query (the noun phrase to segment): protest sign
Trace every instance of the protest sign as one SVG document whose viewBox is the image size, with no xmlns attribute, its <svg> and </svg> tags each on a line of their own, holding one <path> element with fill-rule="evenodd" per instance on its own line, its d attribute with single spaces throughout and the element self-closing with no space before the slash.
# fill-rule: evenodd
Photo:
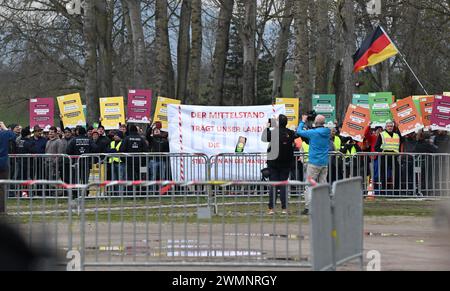
<svg viewBox="0 0 450 291">
<path fill-rule="evenodd" d="M 369 95 L 367 94 L 353 94 L 352 104 L 356 106 L 359 106 L 364 108 L 369 109 Z"/>
<path fill-rule="evenodd" d="M 419 99 L 421 115 L 422 115 L 422 120 L 427 131 L 430 128 L 431 124 L 431 116 L 433 108 L 434 102 L 434 96 L 427 96 Z"/>
<path fill-rule="evenodd" d="M 83 111 L 83 107 L 81 102 L 81 98 L 79 93 L 72 94 L 58 97 L 57 98 L 58 104 L 64 127 L 74 128 L 78 126 L 86 126 L 86 119 L 85 115 Z"/>
<path fill-rule="evenodd" d="M 157 100 L 156 108 L 154 114 L 153 123 L 157 122 L 161 122 L 162 126 L 162 128 L 160 129 L 167 131 L 168 127 L 167 106 L 170 104 L 174 104 L 176 105 L 181 104 L 181 100 L 172 99 L 160 96 Z"/>
<path fill-rule="evenodd" d="M 450 131 L 450 96 L 437 95 L 435 98 L 432 112 L 430 120 L 431 122 L 431 130 L 439 130 Z"/>
<path fill-rule="evenodd" d="M 288 123 L 287 127 L 292 130 L 296 130 L 299 124 L 299 99 L 297 98 L 276 98 L 276 104 L 279 105 L 283 105 L 284 103 L 286 110 L 286 115 L 288 119 Z"/>
<path fill-rule="evenodd" d="M 150 123 L 152 92 L 152 90 L 133 90 L 129 90 L 128 96 L 127 115 L 128 123 L 139 123 L 146 124 Z"/>
<path fill-rule="evenodd" d="M 30 129 L 37 125 L 41 128 L 47 130 L 54 125 L 54 98 L 34 98 L 30 100 L 29 107 L 29 111 L 30 117 L 29 121 Z"/>
<path fill-rule="evenodd" d="M 328 124 L 332 124 L 335 122 L 336 118 L 336 95 L 325 94 L 323 95 L 314 95 L 312 96 L 313 110 L 315 110 L 317 114 L 319 114 L 325 116 L 327 125 Z"/>
<path fill-rule="evenodd" d="M 120 124 L 125 124 L 125 119 L 124 106 L 123 97 L 121 96 L 119 97 L 110 97 L 100 98 L 100 113 L 102 120 L 102 124 L 106 130 L 118 129 Z"/>
<path fill-rule="evenodd" d="M 411 133 L 416 132 L 424 128 L 424 125 L 411 96 L 405 99 L 399 100 L 391 105 L 391 112 L 394 119 L 402 136 L 405 136 Z"/>
<path fill-rule="evenodd" d="M 370 123 L 370 113 L 369 109 L 359 106 L 353 105 L 349 105 L 340 135 L 344 137 L 351 137 L 354 141 L 363 142 L 366 130 Z"/>
<path fill-rule="evenodd" d="M 393 97 L 391 92 L 379 92 L 375 93 L 369 93 L 369 107 L 371 116 L 372 128 L 374 128 L 378 126 L 385 127 L 386 121 L 392 120 L 392 114 L 391 116 L 390 106 L 393 102 Z"/>
<path fill-rule="evenodd" d="M 223 153 L 235 153 L 237 143 L 245 137 L 246 141 L 244 153 L 256 153 L 267 152 L 268 144 L 261 141 L 262 134 L 265 129 L 269 119 L 285 113 L 285 105 L 280 105 L 233 107 L 191 106 L 169 104 L 168 109 L 169 135 L 170 149 L 171 153 L 203 153 L 209 156 L 217 155 Z M 238 166 L 244 166 L 249 168 L 247 173 L 252 176 L 246 176 L 245 179 L 259 179 L 260 170 L 266 166 L 266 160 L 260 157 L 256 160 L 251 161 L 247 164 L 243 164 L 244 157 L 232 157 L 228 159 L 219 159 L 214 163 L 227 164 L 216 179 L 232 178 L 237 179 L 244 179 L 237 169 Z M 195 164 L 184 167 L 180 163 L 180 159 L 173 160 L 172 167 L 172 179 L 177 180 L 189 180 L 197 169 Z"/>
</svg>

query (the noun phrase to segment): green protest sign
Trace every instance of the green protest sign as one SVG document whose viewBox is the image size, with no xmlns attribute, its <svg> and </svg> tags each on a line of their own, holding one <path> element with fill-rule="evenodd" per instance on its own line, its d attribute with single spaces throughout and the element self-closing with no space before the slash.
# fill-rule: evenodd
<svg viewBox="0 0 450 291">
<path fill-rule="evenodd" d="M 369 93 L 369 107 L 371 115 L 372 128 L 379 126 L 385 127 L 386 121 L 393 120 L 391 111 L 390 106 L 393 102 L 393 97 L 391 92 L 379 92 L 375 93 Z"/>
<path fill-rule="evenodd" d="M 364 108 L 369 109 L 369 95 L 367 94 L 353 94 L 352 104 L 356 106 L 359 106 Z"/>
<path fill-rule="evenodd" d="M 312 96 L 312 100 L 313 110 L 315 110 L 317 114 L 323 115 L 326 119 L 326 123 L 328 123 L 333 124 L 336 119 L 336 95 L 333 95 L 329 94 L 327 95 L 314 95 Z"/>
</svg>

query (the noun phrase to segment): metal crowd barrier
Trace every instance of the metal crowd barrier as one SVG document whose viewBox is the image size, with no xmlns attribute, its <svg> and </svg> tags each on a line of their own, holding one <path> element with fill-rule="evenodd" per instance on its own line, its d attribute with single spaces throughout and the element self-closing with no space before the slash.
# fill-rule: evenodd
<svg viewBox="0 0 450 291">
<path fill-rule="evenodd" d="M 133 196 L 117 198 L 111 195 L 106 195 L 107 199 L 97 198 L 93 200 L 82 199 L 83 209 L 81 223 L 85 267 L 126 266 L 137 267 L 142 266 L 253 266 L 302 267 L 309 266 L 307 250 L 302 242 L 304 235 L 302 226 L 300 197 L 290 197 L 288 214 L 282 214 L 278 206 L 278 214 L 271 216 L 267 215 L 268 192 L 273 183 L 259 182 L 191 182 L 185 183 L 163 182 L 118 182 L 107 184 L 90 184 L 88 189 L 104 187 L 106 192 L 114 191 L 114 187 L 132 187 Z M 140 196 L 140 188 L 145 188 L 156 185 L 160 191 L 158 196 Z M 296 187 L 305 186 L 298 182 L 287 182 L 282 185 L 288 188 L 288 194 Z M 192 192 L 191 186 L 200 186 L 209 188 L 211 192 Z M 212 196 L 218 207 L 217 212 L 214 216 Z M 178 187 L 177 195 L 170 195 L 171 188 Z M 96 212 L 88 212 L 92 207 Z"/>
<path fill-rule="evenodd" d="M 162 153 L 124 154 L 93 154 L 76 157 L 64 155 L 12 155 L 10 162 L 10 180 L 31 180 L 42 179 L 60 181 L 72 184 L 86 184 L 107 181 L 128 181 L 132 180 L 155 181 L 161 180 L 198 181 L 224 180 L 231 181 L 267 181 L 269 177 L 263 175 L 261 171 L 267 167 L 267 157 L 266 153 L 242 154 L 220 154 L 209 158 L 203 154 L 180 154 Z M 359 153 L 353 156 L 349 156 L 336 152 L 329 154 L 328 179 L 329 184 L 346 178 L 363 177 L 364 194 L 385 197 L 406 197 L 410 198 L 450 196 L 450 154 L 415 154 L 405 153 L 395 154 L 373 153 Z M 297 152 L 294 157 L 290 177 L 292 181 L 305 181 L 308 156 Z M 103 195 L 104 191 L 100 190 L 96 193 L 91 192 L 91 195 Z M 298 194 L 303 193 L 303 188 Z"/>
<path fill-rule="evenodd" d="M 27 235 L 30 243 L 34 242 L 34 236 L 38 233 L 32 229 L 36 223 L 42 224 L 46 231 L 40 233 L 51 242 L 50 246 L 58 253 L 74 250 L 79 252 L 81 269 L 92 267 L 189 266 L 310 267 L 308 246 L 304 244 L 305 236 L 301 214 L 302 209 L 301 196 L 289 195 L 300 187 L 305 187 L 305 183 L 295 182 L 182 182 L 158 181 L 148 182 L 136 181 L 132 182 L 122 181 L 70 186 L 61 182 L 36 181 L 32 182 L 0 181 L 0 185 L 15 185 L 29 192 L 27 198 L 19 196 L 8 202 L 7 212 Z M 288 196 L 288 213 L 282 213 L 279 201 L 274 215 L 267 214 L 269 190 L 277 190 L 281 187 L 286 187 Z M 131 188 L 131 195 L 114 196 L 117 187 Z M 148 189 L 155 186 L 159 195 L 141 195 L 142 189 Z M 103 188 L 105 196 L 89 197 L 88 193 Z M 191 186 L 199 186 L 209 191 L 193 191 Z M 46 191 L 53 191 L 50 198 L 42 194 Z"/>
<path fill-rule="evenodd" d="M 363 213 L 362 177 L 357 178 L 347 179 L 338 181 L 334 183 L 331 192 L 329 185 L 320 185 L 310 189 L 311 193 L 310 226 L 311 239 L 310 239 L 312 258 L 311 258 L 313 270 L 317 271 L 334 270 L 338 267 L 354 260 L 359 259 L 361 271 L 364 263 L 363 250 L 363 226 L 364 226 Z"/>
<path fill-rule="evenodd" d="M 67 265 L 66 258 L 66 253 L 70 250 L 80 248 L 80 214 L 81 210 L 79 206 L 76 202 L 76 195 L 80 195 L 87 187 L 83 185 L 68 185 L 63 182 L 49 181 L 4 181 L 0 180 L 0 186 L 2 190 L 9 198 L 8 200 L 4 199 L 5 205 L 4 213 L 0 213 L 7 222 L 13 225 L 23 236 L 24 241 L 41 257 L 47 258 L 50 261 L 41 266 L 46 270 L 58 269 L 58 265 L 63 266 Z"/>
<path fill-rule="evenodd" d="M 362 244 L 363 234 L 361 178 L 336 182 L 331 193 L 328 185 L 309 188 L 312 193 L 309 228 L 301 215 L 303 202 L 300 196 L 290 195 L 307 184 L 299 182 L 220 182 L 122 181 L 76 185 L 69 185 L 62 182 L 36 181 L 0 181 L 0 186 L 16 185 L 29 193 L 27 197 L 18 197 L 8 204 L 7 213 L 10 218 L 26 235 L 27 241 L 32 245 L 36 243 L 43 244 L 52 251 L 60 264 L 67 265 L 67 269 L 82 270 L 87 268 L 118 267 L 144 267 L 159 266 L 178 267 L 182 266 L 267 267 L 312 268 L 316 270 L 329 270 L 358 258 L 362 261 Z M 287 212 L 282 212 L 278 203 L 275 214 L 268 214 L 267 209 L 269 191 L 276 191 L 285 186 L 288 196 Z M 132 187 L 132 196 L 115 196 L 107 193 L 115 191 L 114 187 Z M 159 195 L 140 196 L 140 189 L 155 186 Z M 89 191 L 102 187 L 107 194 L 103 197 L 88 197 Z M 200 185 L 210 190 L 203 192 L 193 192 L 190 188 L 194 185 Z M 45 191 L 53 191 L 53 199 L 41 194 Z M 175 187 L 182 190 L 182 195 L 171 193 Z M 214 202 L 218 205 L 217 211 L 214 215 Z M 74 204 L 74 198 L 78 198 L 78 203 Z"/>
</svg>

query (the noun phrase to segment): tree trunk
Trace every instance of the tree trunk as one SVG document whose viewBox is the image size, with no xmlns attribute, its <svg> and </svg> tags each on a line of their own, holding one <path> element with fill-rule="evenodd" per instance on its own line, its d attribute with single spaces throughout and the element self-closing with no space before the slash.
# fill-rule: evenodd
<svg viewBox="0 0 450 291">
<path fill-rule="evenodd" d="M 289 39 L 291 35 L 290 30 L 293 18 L 293 9 L 295 1 L 293 0 L 285 0 L 285 10 L 283 15 L 283 19 L 281 23 L 280 30 L 277 47 L 274 59 L 274 73 L 273 77 L 272 100 L 276 97 L 282 97 L 283 87 L 283 78 L 286 64 L 286 60 L 288 53 Z"/>
<path fill-rule="evenodd" d="M 207 89 L 206 102 L 209 105 L 221 105 L 223 98 L 224 81 L 227 56 L 227 54 L 229 47 L 229 34 L 234 4 L 234 0 L 220 0 L 220 8 L 218 24 L 216 35 L 216 41 L 213 60 L 213 69 L 210 78 L 209 88 Z"/>
<path fill-rule="evenodd" d="M 113 24 L 112 20 L 113 8 L 114 3 L 110 0 L 104 0 L 100 1 L 96 1 L 96 11 L 97 27 L 96 31 L 98 36 L 97 40 L 98 56 L 99 59 L 97 72 L 98 76 L 99 97 L 105 97 L 112 96 L 113 88 L 113 80 L 112 63 L 113 53 L 112 34 Z"/>
<path fill-rule="evenodd" d="M 87 113 L 87 122 L 91 124 L 99 119 L 99 104 L 97 88 L 97 43 L 96 22 L 95 3 L 91 1 L 86 2 L 83 27 L 85 46 L 85 62 L 84 66 L 85 76 L 85 92 L 86 104 L 88 108 Z"/>
<path fill-rule="evenodd" d="M 168 5 L 166 0 L 156 0 L 156 15 L 155 19 L 156 23 L 156 36 L 155 40 L 156 48 L 156 72 L 157 70 L 156 79 L 156 88 L 159 95 L 160 96 L 175 98 L 174 77 L 174 72 L 172 63 L 168 29 L 168 18 L 167 11 Z"/>
<path fill-rule="evenodd" d="M 143 31 L 141 11 L 141 0 L 127 0 L 127 4 L 129 11 L 129 15 L 130 25 L 133 44 L 133 82 L 132 86 L 137 89 L 145 89 L 146 70 L 147 66 L 146 66 L 144 33 Z"/>
<path fill-rule="evenodd" d="M 182 3 L 180 20 L 179 27 L 178 45 L 177 52 L 177 86 L 176 95 L 178 100 L 186 101 L 187 95 L 187 88 L 189 67 L 190 47 L 190 23 L 192 6 L 191 5 L 191 0 L 184 0 Z"/>
<path fill-rule="evenodd" d="M 243 96 L 242 105 L 252 105 L 256 103 L 256 94 L 255 90 L 256 72 L 255 68 L 256 56 L 256 5 L 257 7 L 256 0 L 242 0 L 245 1 L 245 18 L 243 27 L 240 28 L 240 37 L 242 42 L 243 50 L 243 70 L 244 74 L 243 79 Z"/>
<path fill-rule="evenodd" d="M 316 54 L 316 71 L 315 92 L 321 94 L 328 93 L 328 86 L 329 78 L 328 65 L 329 59 L 328 54 L 330 33 L 329 26 L 329 18 L 328 14 L 329 10 L 329 1 L 318 1 L 317 10 L 317 25 L 318 29 L 317 36 L 318 40 Z"/>
<path fill-rule="evenodd" d="M 301 110 L 304 113 L 311 110 L 312 106 L 312 90 L 310 66 L 309 51 L 308 18 L 308 0 L 302 0 L 300 1 L 295 1 L 294 11 L 296 40 L 295 53 L 295 75 L 294 92 L 295 96 L 301 98 L 302 102 Z"/>
<path fill-rule="evenodd" d="M 123 13 L 123 18 L 121 38 L 121 48 L 119 51 L 119 60 L 120 66 L 118 69 L 120 72 L 121 91 L 123 96 L 127 96 L 130 84 L 134 84 L 135 82 L 134 71 L 135 65 L 134 48 L 132 38 L 132 31 L 133 31 L 131 22 L 130 11 L 128 7 L 128 0 L 121 0 Z M 125 37 L 125 28 L 127 33 Z"/>
<path fill-rule="evenodd" d="M 200 89 L 200 76 L 202 60 L 202 49 L 203 45 L 202 40 L 203 39 L 202 34 L 202 0 L 192 0 L 192 12 L 191 16 L 192 34 L 191 49 L 189 65 L 188 89 L 185 104 L 191 104 L 195 103 L 199 99 Z"/>
<path fill-rule="evenodd" d="M 345 114 L 347 109 L 348 105 L 352 103 L 352 98 L 354 91 L 354 86 L 353 63 L 352 55 L 355 50 L 355 44 L 356 40 L 355 33 L 355 20 L 353 2 L 352 0 L 338 0 L 337 5 L 336 17 L 337 21 L 337 33 L 338 39 L 336 51 L 336 62 L 334 76 L 334 86 L 337 99 L 337 113 L 336 115 L 338 120 L 343 120 Z"/>
</svg>

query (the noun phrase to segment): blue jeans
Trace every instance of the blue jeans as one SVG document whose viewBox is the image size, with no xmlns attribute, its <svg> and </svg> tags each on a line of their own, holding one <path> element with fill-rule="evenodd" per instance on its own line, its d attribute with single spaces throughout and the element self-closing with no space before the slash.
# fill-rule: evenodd
<svg viewBox="0 0 450 291">
<path fill-rule="evenodd" d="M 149 169 L 149 175 L 150 181 L 162 180 L 166 179 L 166 168 L 165 161 L 161 160 L 150 160 L 149 163 L 148 167 Z"/>
<path fill-rule="evenodd" d="M 112 177 L 112 181 L 116 181 L 125 180 L 125 167 L 124 163 L 114 163 L 112 166 L 112 171 L 111 175 Z"/>
</svg>

